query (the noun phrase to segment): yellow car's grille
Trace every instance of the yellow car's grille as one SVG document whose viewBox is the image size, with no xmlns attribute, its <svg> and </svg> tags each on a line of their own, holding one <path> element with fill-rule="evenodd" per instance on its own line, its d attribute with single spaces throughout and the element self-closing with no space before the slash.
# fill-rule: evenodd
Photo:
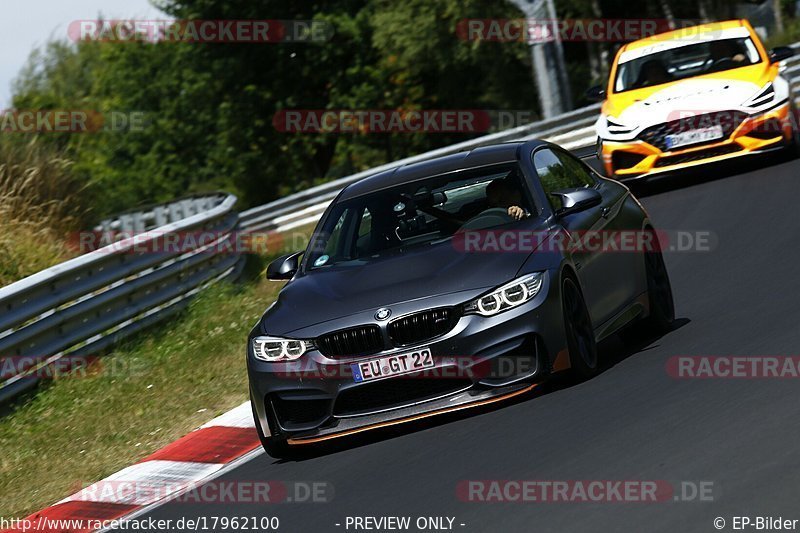
<svg viewBox="0 0 800 533">
<path fill-rule="evenodd" d="M 678 119 L 647 128 L 639 135 L 639 139 L 650 144 L 663 151 L 669 151 L 670 147 L 667 140 L 667 136 L 703 128 L 722 126 L 723 139 L 729 138 L 744 120 L 749 116 L 745 113 L 738 111 L 722 111 L 720 112 L 709 113 Z M 692 147 L 707 144 L 717 143 L 722 139 L 718 139 L 692 145 Z"/>
</svg>

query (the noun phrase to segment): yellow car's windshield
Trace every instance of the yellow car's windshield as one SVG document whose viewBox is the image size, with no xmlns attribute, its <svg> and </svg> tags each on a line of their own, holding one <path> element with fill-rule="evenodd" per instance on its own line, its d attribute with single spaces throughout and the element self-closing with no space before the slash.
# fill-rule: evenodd
<svg viewBox="0 0 800 533">
<path fill-rule="evenodd" d="M 683 46 L 641 56 L 619 64 L 614 86 L 614 92 L 621 92 L 664 84 L 691 77 L 752 65 L 760 62 L 761 58 L 751 38 L 743 37 L 688 44 Z"/>
</svg>

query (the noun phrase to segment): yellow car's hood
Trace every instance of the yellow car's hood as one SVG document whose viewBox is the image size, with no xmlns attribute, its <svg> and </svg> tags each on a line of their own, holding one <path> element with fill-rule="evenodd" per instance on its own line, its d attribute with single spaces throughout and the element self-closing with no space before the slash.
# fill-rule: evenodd
<svg viewBox="0 0 800 533">
<path fill-rule="evenodd" d="M 636 127 L 657 124 L 680 118 L 687 113 L 693 114 L 716 111 L 742 109 L 746 102 L 777 76 L 777 69 L 768 64 L 759 64 L 751 66 L 703 76 L 694 77 L 666 84 L 610 95 L 603 106 L 603 115 L 614 117 L 625 126 Z"/>
</svg>

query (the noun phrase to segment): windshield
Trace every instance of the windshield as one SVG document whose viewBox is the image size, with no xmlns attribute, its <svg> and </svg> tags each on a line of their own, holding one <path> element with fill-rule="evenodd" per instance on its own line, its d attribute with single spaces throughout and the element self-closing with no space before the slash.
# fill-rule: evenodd
<svg viewBox="0 0 800 533">
<path fill-rule="evenodd" d="M 482 169 L 456 172 L 411 182 L 344 201 L 334 207 L 310 246 L 306 264 L 309 271 L 344 264 L 361 264 L 388 254 L 399 253 L 408 248 L 428 245 L 448 240 L 458 231 L 485 229 L 512 223 L 529 216 L 535 211 L 517 165 L 506 164 Z"/>
<path fill-rule="evenodd" d="M 695 76 L 728 70 L 755 64 L 761 61 L 757 48 L 749 37 L 710 41 L 691 44 L 642 56 L 620 64 L 617 71 L 614 93 L 659 85 Z"/>
</svg>

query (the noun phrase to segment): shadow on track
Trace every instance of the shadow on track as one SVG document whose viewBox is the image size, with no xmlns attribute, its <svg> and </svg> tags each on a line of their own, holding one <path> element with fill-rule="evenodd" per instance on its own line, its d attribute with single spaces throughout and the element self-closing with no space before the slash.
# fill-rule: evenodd
<svg viewBox="0 0 800 533">
<path fill-rule="evenodd" d="M 553 376 L 540 384 L 530 393 L 484 406 L 469 408 L 459 411 L 434 416 L 420 420 L 372 430 L 348 437 L 343 437 L 321 444 L 299 448 L 288 458 L 273 461 L 274 465 L 290 462 L 300 462 L 337 453 L 341 451 L 353 449 L 398 437 L 415 433 L 475 416 L 479 416 L 520 403 L 534 400 L 544 395 L 569 388 L 581 382 L 562 372 Z M 628 358 L 656 347 L 658 340 L 691 322 L 688 318 L 675 319 L 670 332 L 656 336 L 639 334 L 629 331 L 625 333 L 623 342 L 621 333 L 613 335 L 599 344 L 598 349 L 602 364 L 600 371 L 594 379 Z"/>
<path fill-rule="evenodd" d="M 766 171 L 771 167 L 790 162 L 794 158 L 789 154 L 782 151 L 776 151 L 750 157 L 738 158 L 691 168 L 679 172 L 667 173 L 644 179 L 638 182 L 634 180 L 625 183 L 637 196 L 641 198 L 689 187 L 759 170 Z M 581 159 L 601 175 L 605 175 L 603 168 L 596 156 L 592 153 L 581 152 L 577 154 Z"/>
<path fill-rule="evenodd" d="M 634 182 L 626 183 L 636 196 L 642 198 L 732 177 L 741 174 L 758 171 L 766 172 L 772 167 L 790 162 L 791 158 L 781 151 L 757 156 L 740 159 L 735 159 L 693 168 L 676 173 L 669 173 L 659 176 L 655 176 L 640 183 Z"/>
</svg>

